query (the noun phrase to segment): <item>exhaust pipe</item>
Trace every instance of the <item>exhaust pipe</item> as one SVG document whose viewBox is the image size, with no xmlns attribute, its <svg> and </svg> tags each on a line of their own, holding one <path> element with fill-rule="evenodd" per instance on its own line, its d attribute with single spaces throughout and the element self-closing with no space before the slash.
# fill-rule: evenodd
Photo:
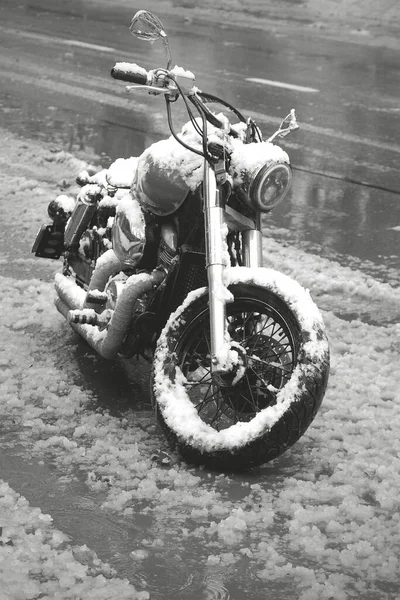
<svg viewBox="0 0 400 600">
<path fill-rule="evenodd" d="M 137 300 L 145 293 L 159 286 L 166 276 L 165 271 L 155 270 L 151 274 L 143 273 L 135 275 L 128 278 L 111 318 L 108 328 L 101 330 L 96 326 L 73 322 L 77 313 L 71 311 L 80 311 L 85 310 L 86 293 L 72 281 L 61 274 L 57 274 L 55 280 L 55 288 L 59 297 L 55 300 L 56 309 L 69 321 L 72 328 L 87 341 L 92 348 L 105 359 L 115 358 L 126 336 L 133 314 L 133 308 Z"/>
<path fill-rule="evenodd" d="M 87 294 L 84 305 L 84 308 L 96 308 L 96 304 L 93 304 L 90 297 L 90 292 L 94 290 L 99 292 L 103 292 L 110 277 L 111 277 L 122 271 L 125 266 L 117 257 L 113 249 L 110 249 L 101 256 L 98 259 L 89 284 Z"/>
</svg>

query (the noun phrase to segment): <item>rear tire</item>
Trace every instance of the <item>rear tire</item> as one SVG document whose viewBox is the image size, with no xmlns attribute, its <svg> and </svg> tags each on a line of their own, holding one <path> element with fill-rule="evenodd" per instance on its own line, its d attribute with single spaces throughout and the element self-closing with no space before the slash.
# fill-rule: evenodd
<svg viewBox="0 0 400 600">
<path fill-rule="evenodd" d="M 235 300 L 227 305 L 228 327 L 231 339 L 246 348 L 245 371 L 239 382 L 232 384 L 232 378 L 219 385 L 212 381 L 210 371 L 208 293 L 204 290 L 192 292 L 185 301 L 170 318 L 160 337 L 155 354 L 152 389 L 159 421 L 169 442 L 189 462 L 217 469 L 241 470 L 268 462 L 281 454 L 302 436 L 314 418 L 321 404 L 328 380 L 329 368 L 329 350 L 323 322 L 318 310 L 307 292 L 293 280 L 269 269 L 257 269 L 257 278 L 249 268 L 230 269 L 233 274 L 229 288 Z"/>
</svg>

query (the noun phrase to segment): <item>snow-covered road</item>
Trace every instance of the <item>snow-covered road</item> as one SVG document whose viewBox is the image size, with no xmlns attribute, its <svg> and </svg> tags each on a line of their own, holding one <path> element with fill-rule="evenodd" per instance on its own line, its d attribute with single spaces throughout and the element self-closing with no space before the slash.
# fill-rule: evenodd
<svg viewBox="0 0 400 600">
<path fill-rule="evenodd" d="M 8 477 L 0 486 L 0 600 L 79 599 L 203 599 L 260 600 L 265 598 L 394 600 L 399 597 L 400 573 L 400 288 L 367 276 L 363 271 L 344 266 L 271 239 L 266 241 L 268 263 L 299 280 L 310 292 L 323 312 L 332 348 L 331 380 L 321 411 L 303 439 L 280 459 L 247 475 L 216 474 L 188 467 L 175 456 L 163 463 L 165 442 L 138 387 L 116 383 L 121 395 L 115 409 L 79 371 L 83 355 L 87 370 L 119 376 L 133 367 L 109 364 L 92 355 L 68 328 L 53 306 L 52 275 L 59 265 L 29 255 L 31 242 L 46 214 L 47 202 L 62 189 L 72 193 L 74 176 L 88 156 L 75 157 L 39 141 L 22 140 L 3 130 L 0 150 L 2 235 L 1 241 L 0 356 L 0 473 Z M 37 480 L 25 488 L 18 471 L 35 464 Z M 97 530 L 89 526 L 90 514 L 97 513 Z"/>
</svg>

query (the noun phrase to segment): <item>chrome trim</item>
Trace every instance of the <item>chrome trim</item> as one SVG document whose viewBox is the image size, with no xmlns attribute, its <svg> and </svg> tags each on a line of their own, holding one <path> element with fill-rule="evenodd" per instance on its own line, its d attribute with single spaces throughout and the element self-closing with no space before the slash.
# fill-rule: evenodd
<svg viewBox="0 0 400 600">
<path fill-rule="evenodd" d="M 227 205 L 225 208 L 225 219 L 227 223 L 230 230 L 239 231 L 244 231 L 248 229 L 254 229 L 256 223 L 251 219 L 243 215 L 231 207 Z"/>
<path fill-rule="evenodd" d="M 222 371 L 227 361 L 227 356 L 223 356 L 226 349 L 227 326 L 226 317 L 226 300 L 223 293 L 224 285 L 223 277 L 224 267 L 223 225 L 225 224 L 224 215 L 224 210 L 220 205 L 219 191 L 216 182 L 215 172 L 205 160 L 204 167 L 204 204 L 206 235 L 206 264 L 209 287 L 210 336 L 211 354 L 211 372 Z"/>
<path fill-rule="evenodd" d="M 252 230 L 242 231 L 243 264 L 243 266 L 247 267 L 254 268 L 262 267 L 262 235 L 260 230 Z"/>
<path fill-rule="evenodd" d="M 252 174 L 249 187 L 247 192 L 250 204 L 257 212 L 268 213 L 283 201 L 291 187 L 292 179 L 292 170 L 290 165 L 284 162 L 274 162 L 268 166 L 267 164 L 261 167 L 257 172 Z M 278 194 L 272 201 L 270 200 L 266 202 L 261 193 L 265 182 L 270 178 L 273 173 L 280 170 L 285 172 L 287 177 L 287 181 L 283 190 L 278 190 Z M 264 190 L 277 189 L 272 180 Z"/>
<path fill-rule="evenodd" d="M 159 286 L 165 278 L 165 271 L 155 270 L 148 274 L 132 275 L 127 281 L 121 294 L 118 298 L 108 328 L 101 331 L 96 326 L 79 323 L 79 315 L 84 313 L 84 300 L 85 296 L 83 290 L 76 285 L 74 281 L 60 274 L 56 274 L 55 285 L 57 296 L 55 303 L 57 309 L 68 321 L 73 329 L 85 339 L 98 354 L 107 359 L 111 359 L 116 357 L 124 341 L 133 317 L 133 308 L 140 297 L 144 294 Z M 78 323 L 74 322 L 78 318 Z"/>
</svg>

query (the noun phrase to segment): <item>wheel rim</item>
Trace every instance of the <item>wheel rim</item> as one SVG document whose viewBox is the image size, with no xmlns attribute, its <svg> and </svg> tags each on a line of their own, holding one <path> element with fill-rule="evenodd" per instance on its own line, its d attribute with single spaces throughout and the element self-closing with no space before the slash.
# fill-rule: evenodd
<svg viewBox="0 0 400 600">
<path fill-rule="evenodd" d="M 210 346 L 209 313 L 206 309 L 191 322 L 181 336 L 176 348 L 177 363 L 187 381 L 186 386 L 187 394 L 202 420 L 218 431 L 231 426 L 239 421 L 248 422 L 260 411 L 275 404 L 278 391 L 288 382 L 296 365 L 298 348 L 293 332 L 287 321 L 277 309 L 270 304 L 254 298 L 240 298 L 227 306 L 228 330 L 232 340 L 242 346 L 246 351 L 244 362 L 245 373 L 236 385 L 230 385 L 231 378 L 225 385 L 218 385 L 211 377 L 210 362 Z"/>
</svg>

